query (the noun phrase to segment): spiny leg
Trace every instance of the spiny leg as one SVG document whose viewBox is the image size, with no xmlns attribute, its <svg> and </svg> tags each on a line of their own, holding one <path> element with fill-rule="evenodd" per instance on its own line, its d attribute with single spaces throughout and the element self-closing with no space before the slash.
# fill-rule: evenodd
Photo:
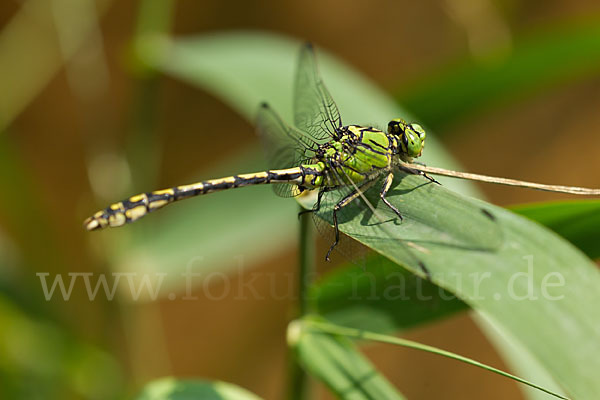
<svg viewBox="0 0 600 400">
<path fill-rule="evenodd" d="M 434 178 L 430 176 L 426 173 L 423 171 L 407 167 L 401 166 L 399 168 L 409 173 L 417 175 L 420 175 L 426 178 L 431 182 L 440 185 L 442 184 Z M 425 164 L 418 162 L 414 162 L 415 164 L 424 165 L 426 165 Z"/>
<path fill-rule="evenodd" d="M 434 178 L 430 176 L 426 173 L 424 171 L 416 170 L 412 170 L 414 171 L 413 173 L 423 176 L 431 182 L 437 184 L 441 186 L 441 183 Z"/>
<path fill-rule="evenodd" d="M 392 172 L 390 172 L 385 179 L 380 193 L 380 197 L 385 204 L 401 219 L 399 220 L 403 220 L 403 218 L 401 214 L 397 208 L 388 201 L 385 197 L 391 186 L 392 185 L 394 176 Z"/>
<path fill-rule="evenodd" d="M 345 197 L 336 204 L 333 209 L 333 221 L 335 237 L 335 240 L 328 251 L 326 257 L 325 256 L 326 261 L 330 261 L 330 255 L 334 248 L 339 242 L 339 230 L 337 218 L 337 212 L 349 204 L 354 200 L 360 196 L 362 192 L 372 186 L 377 180 L 372 180 L 363 184 L 354 191 Z"/>
<path fill-rule="evenodd" d="M 315 208 L 304 210 L 298 213 L 299 218 L 306 213 L 310 213 L 317 212 L 320 210 L 322 197 L 327 192 L 327 188 L 324 188 L 319 191 Z"/>
<path fill-rule="evenodd" d="M 426 173 L 422 171 L 419 171 L 419 174 L 423 176 L 429 180 L 431 182 L 437 184 L 441 186 L 441 183 L 434 178 L 430 176 Z"/>
<path fill-rule="evenodd" d="M 334 242 L 329 249 L 325 257 L 326 261 L 330 261 L 330 255 L 335 247 L 339 242 L 339 230 L 337 216 L 337 212 L 343 207 L 347 205 L 355 199 L 360 195 L 359 191 L 355 191 L 347 196 L 335 205 L 333 211 L 333 222 L 334 226 L 335 238 Z"/>
</svg>

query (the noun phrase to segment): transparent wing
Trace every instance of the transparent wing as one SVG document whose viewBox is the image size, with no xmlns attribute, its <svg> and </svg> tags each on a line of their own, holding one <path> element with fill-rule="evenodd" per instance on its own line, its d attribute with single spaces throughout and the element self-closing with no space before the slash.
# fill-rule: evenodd
<svg viewBox="0 0 600 400">
<path fill-rule="evenodd" d="M 336 130 L 342 127 L 341 117 L 338 109 L 333 99 L 319 76 L 313 46 L 308 42 L 301 50 L 297 68 L 294 91 L 294 123 L 296 127 L 308 133 L 313 139 L 319 143 L 336 137 Z"/>
<path fill-rule="evenodd" d="M 274 110 L 269 107 L 266 103 L 262 103 L 258 111 L 256 122 L 257 130 L 263 145 L 268 163 L 269 169 L 283 169 L 298 166 L 307 162 L 314 157 L 318 145 L 309 137 L 302 132 L 284 123 Z M 301 193 L 296 185 L 281 184 L 271 185 L 277 195 L 283 197 L 292 197 Z"/>
</svg>

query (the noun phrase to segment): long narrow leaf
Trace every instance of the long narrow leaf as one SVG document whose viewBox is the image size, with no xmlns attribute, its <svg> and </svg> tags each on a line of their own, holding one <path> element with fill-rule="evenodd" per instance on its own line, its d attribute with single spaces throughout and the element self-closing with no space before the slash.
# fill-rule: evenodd
<svg viewBox="0 0 600 400">
<path fill-rule="evenodd" d="M 404 399 L 397 391 L 354 346 L 350 340 L 341 336 L 324 335 L 307 330 L 303 321 L 299 320 L 291 323 L 288 329 L 288 342 L 294 349 L 301 364 L 313 375 L 322 381 L 336 394 L 342 399 L 363 400 L 378 399 L 385 400 Z"/>
</svg>

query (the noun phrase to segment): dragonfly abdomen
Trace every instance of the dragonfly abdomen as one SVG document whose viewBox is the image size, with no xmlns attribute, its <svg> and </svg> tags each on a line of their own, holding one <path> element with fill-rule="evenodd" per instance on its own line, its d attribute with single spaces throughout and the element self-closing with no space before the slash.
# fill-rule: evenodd
<svg viewBox="0 0 600 400">
<path fill-rule="evenodd" d="M 263 184 L 291 184 L 301 186 L 306 183 L 308 187 L 314 187 L 315 179 L 322 172 L 311 166 L 300 166 L 292 168 L 277 170 L 271 170 L 248 174 L 236 175 L 218 179 L 214 179 L 136 195 L 111 205 L 105 209 L 99 211 L 84 221 L 84 225 L 87 230 L 95 230 L 107 227 L 118 227 L 128 223 L 133 222 L 151 212 L 161 208 L 170 203 L 187 198 L 210 193 L 239 187 Z"/>
</svg>

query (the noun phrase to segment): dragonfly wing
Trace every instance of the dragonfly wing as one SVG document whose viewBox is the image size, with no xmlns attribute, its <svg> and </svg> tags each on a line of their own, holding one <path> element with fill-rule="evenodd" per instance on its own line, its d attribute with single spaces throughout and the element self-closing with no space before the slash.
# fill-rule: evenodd
<svg viewBox="0 0 600 400">
<path fill-rule="evenodd" d="M 277 185 L 272 185 L 273 190 L 277 196 L 286 198 L 293 197 L 300 195 L 302 192 L 298 186 L 297 185 L 289 184 L 275 184 Z"/>
<path fill-rule="evenodd" d="M 342 127 L 341 117 L 337 106 L 321 79 L 318 72 L 313 46 L 308 43 L 302 49 L 300 53 L 296 75 L 294 91 L 294 122 L 295 126 L 309 134 L 319 144 L 336 136 L 336 130 Z"/>
<path fill-rule="evenodd" d="M 262 142 L 268 162 L 269 169 L 283 169 L 298 166 L 308 162 L 315 154 L 315 150 L 318 146 L 312 139 L 299 130 L 292 127 L 284 123 L 277 113 L 264 102 L 258 110 L 256 121 L 257 130 Z M 292 197 L 300 194 L 299 188 L 295 185 L 281 184 L 271 185 L 277 195 L 283 197 Z"/>
</svg>

